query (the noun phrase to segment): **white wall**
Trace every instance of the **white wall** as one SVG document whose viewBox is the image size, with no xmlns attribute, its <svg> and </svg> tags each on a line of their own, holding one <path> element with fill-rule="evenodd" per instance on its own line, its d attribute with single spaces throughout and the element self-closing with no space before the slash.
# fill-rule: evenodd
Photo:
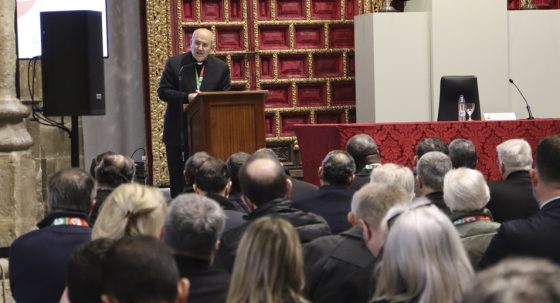
<svg viewBox="0 0 560 303">
<path fill-rule="evenodd" d="M 92 158 L 98 154 L 108 150 L 129 155 L 137 148 L 145 146 L 144 113 L 142 71 L 141 34 L 139 0 L 130 1 L 114 0 L 107 0 L 109 58 L 105 60 L 105 74 L 106 116 L 91 116 L 82 118 L 83 131 L 84 161 L 86 168 L 88 168 Z M 139 160 L 142 153 L 137 153 L 135 159 Z"/>
<path fill-rule="evenodd" d="M 560 10 L 532 10 L 530 11 L 509 11 L 509 42 L 510 46 L 509 59 L 509 74 L 524 94 L 531 106 L 535 118 L 555 118 L 560 117 L 560 64 Z M 509 92 L 512 110 L 516 113 L 518 119 L 528 117 L 523 99 L 514 87 L 510 85 Z"/>
</svg>

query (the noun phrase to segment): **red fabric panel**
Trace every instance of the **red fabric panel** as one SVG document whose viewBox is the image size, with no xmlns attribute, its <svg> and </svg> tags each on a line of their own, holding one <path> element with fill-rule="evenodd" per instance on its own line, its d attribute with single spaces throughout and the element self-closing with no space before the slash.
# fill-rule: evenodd
<svg viewBox="0 0 560 303">
<path fill-rule="evenodd" d="M 496 121 L 450 122 L 390 123 L 366 124 L 335 124 L 313 125 L 295 125 L 294 129 L 297 135 L 305 180 L 318 185 L 317 170 L 323 158 L 332 149 L 345 149 L 345 145 L 348 139 L 354 135 L 364 133 L 372 136 L 378 145 L 380 150 L 383 163 L 396 163 L 410 167 L 412 166 L 416 144 L 425 137 L 438 137 L 449 143 L 456 138 L 465 138 L 471 140 L 475 144 L 479 159 L 477 167 L 489 180 L 498 180 L 500 177 L 497 163 L 496 146 L 503 141 L 514 138 L 523 138 L 527 140 L 535 152 L 536 145 L 540 139 L 546 136 L 560 133 L 560 119 L 542 119 L 538 120 Z"/>
</svg>

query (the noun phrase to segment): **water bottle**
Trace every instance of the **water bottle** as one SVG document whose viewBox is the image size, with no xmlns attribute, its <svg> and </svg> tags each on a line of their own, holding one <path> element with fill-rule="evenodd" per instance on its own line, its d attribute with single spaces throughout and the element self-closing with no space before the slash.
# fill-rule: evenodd
<svg viewBox="0 0 560 303">
<path fill-rule="evenodd" d="M 460 95 L 458 102 L 458 121 L 466 121 L 466 108 L 464 95 Z"/>
</svg>

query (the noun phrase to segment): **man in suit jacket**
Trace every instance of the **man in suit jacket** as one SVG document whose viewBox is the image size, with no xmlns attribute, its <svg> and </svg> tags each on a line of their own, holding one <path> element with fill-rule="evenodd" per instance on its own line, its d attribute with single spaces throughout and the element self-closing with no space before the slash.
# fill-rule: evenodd
<svg viewBox="0 0 560 303">
<path fill-rule="evenodd" d="M 379 228 L 379 224 L 389 208 L 399 203 L 403 203 L 410 200 L 410 194 L 399 186 L 384 184 L 368 184 L 361 188 L 352 198 L 351 210 L 348 214 L 348 220 L 352 224 L 352 228 L 338 235 L 327 236 L 319 238 L 311 242 L 304 247 L 304 265 L 306 281 L 305 286 L 306 297 L 316 303 L 358 302 L 346 298 L 350 295 L 346 290 L 351 286 L 342 287 L 343 281 L 357 272 L 363 270 L 367 272 L 366 276 L 374 275 L 372 270 L 365 269 L 370 265 L 375 262 L 375 258 L 366 245 L 363 238 L 363 221 L 376 230 Z M 351 282 L 354 293 L 360 293 L 364 297 L 368 298 L 370 286 L 367 278 Z"/>
<path fill-rule="evenodd" d="M 530 172 L 533 163 L 531 147 L 524 139 L 512 139 L 504 142 L 497 146 L 498 160 L 503 181 L 488 182 L 491 197 L 487 207 L 492 213 L 493 217 L 496 222 L 503 222 L 511 220 L 527 218 L 538 212 L 538 203 L 534 197 L 531 183 Z"/>
<path fill-rule="evenodd" d="M 488 267 L 509 256 L 525 256 L 547 258 L 560 264 L 560 242 L 558 238 L 560 234 L 560 135 L 554 135 L 543 139 L 538 143 L 536 154 L 536 168 L 530 171 L 533 190 L 538 201 L 540 209 L 538 213 L 527 219 L 509 221 L 502 224 L 482 259 L 480 263 L 481 267 Z"/>
<path fill-rule="evenodd" d="M 193 32 L 191 44 L 191 51 L 168 59 L 161 77 L 158 89 L 158 95 L 160 99 L 167 103 L 164 119 L 163 141 L 166 147 L 167 160 L 170 180 L 171 196 L 175 197 L 183 191 L 183 179 L 182 174 L 185 137 L 183 133 L 185 126 L 182 120 L 183 112 L 183 105 L 190 102 L 202 91 L 226 91 L 230 89 L 230 74 L 228 66 L 224 62 L 210 54 L 213 48 L 213 35 L 211 31 L 202 27 Z"/>
<path fill-rule="evenodd" d="M 181 276 L 189 279 L 190 287 L 188 302 L 221 303 L 225 302 L 229 286 L 230 275 L 224 271 L 212 268 L 212 264 L 218 248 L 220 238 L 225 226 L 226 215 L 219 205 L 214 201 L 201 195 L 193 194 L 182 194 L 173 200 L 167 213 L 164 224 L 163 235 L 164 242 L 174 250 L 176 262 Z"/>
<path fill-rule="evenodd" d="M 447 172 L 452 169 L 452 163 L 450 157 L 443 153 L 438 151 L 432 151 L 424 154 L 417 162 L 417 172 L 416 181 L 421 195 L 427 198 L 443 212 L 447 215 L 451 217 L 451 212 L 444 201 L 443 192 L 444 178 Z"/>
<path fill-rule="evenodd" d="M 75 168 L 60 170 L 50 178 L 48 186 L 48 204 L 50 212 L 44 219 L 37 224 L 38 229 L 23 235 L 15 240 L 11 246 L 9 258 L 9 272 L 11 289 L 14 299 L 18 302 L 58 302 L 64 290 L 66 281 L 67 263 L 74 251 L 82 244 L 90 240 L 91 234 L 87 213 L 91 209 L 95 194 L 95 182 L 91 176 L 81 169 Z"/>
<path fill-rule="evenodd" d="M 350 186 L 354 182 L 355 164 L 354 159 L 346 151 L 340 150 L 333 150 L 326 155 L 318 171 L 321 184 L 321 186 L 317 191 L 293 198 L 294 203 L 294 207 L 307 212 L 315 213 L 323 217 L 328 223 L 333 234 L 337 234 L 346 230 L 351 227 L 347 220 L 347 215 L 350 210 L 350 205 L 354 191 Z"/>
</svg>

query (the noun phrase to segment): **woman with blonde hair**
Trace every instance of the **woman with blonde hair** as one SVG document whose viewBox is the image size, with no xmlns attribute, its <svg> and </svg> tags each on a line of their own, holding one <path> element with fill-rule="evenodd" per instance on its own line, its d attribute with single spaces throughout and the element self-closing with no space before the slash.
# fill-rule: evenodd
<svg viewBox="0 0 560 303">
<path fill-rule="evenodd" d="M 303 297 L 304 278 L 303 271 L 303 259 L 298 235 L 292 225 L 286 220 L 276 217 L 264 217 L 254 221 L 245 232 L 238 247 L 237 255 L 234 265 L 228 296 L 227 303 L 305 303 L 309 302 Z"/>
<path fill-rule="evenodd" d="M 426 199 L 421 199 L 413 203 L 396 206 L 390 209 L 382 222 L 382 231 L 386 236 L 381 260 L 377 269 L 376 276 L 377 285 L 372 302 L 404 302 L 427 303 L 460 303 L 464 287 L 473 275 L 473 271 L 458 234 L 448 217 Z"/>
<path fill-rule="evenodd" d="M 159 237 L 164 221 L 167 207 L 164 195 L 156 188 L 143 185 L 136 183 L 127 183 L 119 186 L 109 195 L 103 204 L 100 212 L 92 232 L 92 239 L 102 238 L 119 239 L 125 236 L 144 235 L 150 235 L 155 237 Z"/>
</svg>

